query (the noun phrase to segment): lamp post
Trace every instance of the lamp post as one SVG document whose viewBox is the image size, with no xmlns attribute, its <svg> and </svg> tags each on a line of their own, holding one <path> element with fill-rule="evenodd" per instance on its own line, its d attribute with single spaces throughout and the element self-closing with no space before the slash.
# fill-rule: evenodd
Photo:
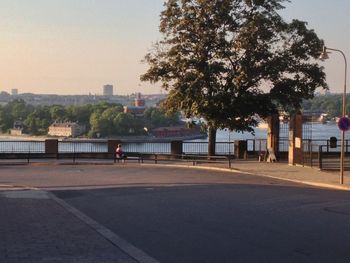
<svg viewBox="0 0 350 263">
<path fill-rule="evenodd" d="M 323 61 L 329 58 L 327 50 L 339 52 L 343 56 L 345 64 L 344 87 L 342 102 L 342 117 L 345 117 L 346 113 L 346 92 L 347 72 L 347 60 L 345 55 L 344 52 L 338 49 L 329 48 L 325 46 L 324 45 L 320 58 Z M 343 184 L 344 174 L 344 158 L 345 138 L 345 132 L 342 128 L 341 133 L 341 148 L 340 167 L 340 184 Z"/>
</svg>

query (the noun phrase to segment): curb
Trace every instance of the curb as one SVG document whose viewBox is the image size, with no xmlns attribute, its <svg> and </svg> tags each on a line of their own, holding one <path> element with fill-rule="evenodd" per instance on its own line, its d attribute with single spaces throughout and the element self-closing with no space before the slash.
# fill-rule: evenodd
<svg viewBox="0 0 350 263">
<path fill-rule="evenodd" d="M 209 170 L 225 172 L 232 173 L 237 173 L 256 176 L 264 177 L 278 180 L 296 183 L 312 186 L 324 188 L 331 189 L 335 190 L 350 191 L 350 187 L 346 186 L 337 185 L 331 184 L 314 182 L 310 181 L 299 180 L 295 179 L 285 178 L 274 176 L 263 174 L 248 172 L 236 169 L 222 168 L 217 167 L 199 166 L 190 166 L 171 164 L 145 164 L 145 163 L 141 165 L 154 166 L 159 166 L 159 165 L 176 168 L 183 168 L 198 169 Z"/>
</svg>

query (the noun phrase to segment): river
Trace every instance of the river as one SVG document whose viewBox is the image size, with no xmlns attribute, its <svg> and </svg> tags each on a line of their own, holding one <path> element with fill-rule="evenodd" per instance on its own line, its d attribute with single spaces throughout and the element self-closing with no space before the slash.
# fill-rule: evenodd
<svg viewBox="0 0 350 263">
<path fill-rule="evenodd" d="M 309 123 L 306 125 L 304 125 L 304 132 L 307 133 L 302 136 L 306 139 L 317 140 L 326 140 L 333 136 L 340 140 L 341 133 L 336 123 L 328 123 L 324 124 L 316 123 Z M 227 130 L 219 130 L 217 133 L 217 141 L 227 141 L 253 139 L 267 139 L 267 128 L 255 128 L 255 135 L 247 132 L 243 133 L 234 132 L 230 132 Z M 281 130 L 281 137 L 288 138 L 288 125 L 282 125 Z M 345 138 L 350 140 L 350 131 L 345 133 Z M 197 141 L 207 141 L 207 139 L 194 140 Z"/>
<path fill-rule="evenodd" d="M 259 128 L 255 128 L 255 134 L 247 133 L 231 132 L 227 130 L 218 130 L 217 135 L 217 142 L 222 142 L 217 145 L 218 152 L 224 154 L 232 152 L 233 147 L 228 146 L 227 142 L 232 142 L 236 140 L 242 140 L 267 139 L 267 129 Z M 6 153 L 23 152 L 45 152 L 45 145 L 44 141 L 38 142 L 25 141 L 19 137 L 14 138 L 0 139 L 0 152 Z M 311 123 L 304 126 L 305 134 L 304 139 L 319 140 L 318 144 L 325 144 L 328 139 L 333 136 L 340 140 L 341 133 L 335 123 L 329 124 L 317 124 Z M 64 141 L 59 143 L 59 152 L 107 152 L 107 143 L 102 141 L 98 142 L 90 142 L 87 140 L 74 142 L 70 141 Z M 125 151 L 133 152 L 156 153 L 170 153 L 170 143 L 154 142 L 148 142 L 128 143 L 125 139 L 124 148 Z M 208 138 L 202 139 L 188 140 L 184 145 L 184 152 L 189 153 L 203 153 L 207 151 L 206 143 Z M 282 125 L 280 136 L 282 138 L 288 138 L 288 125 Z M 346 132 L 344 137 L 350 141 L 350 132 Z"/>
</svg>

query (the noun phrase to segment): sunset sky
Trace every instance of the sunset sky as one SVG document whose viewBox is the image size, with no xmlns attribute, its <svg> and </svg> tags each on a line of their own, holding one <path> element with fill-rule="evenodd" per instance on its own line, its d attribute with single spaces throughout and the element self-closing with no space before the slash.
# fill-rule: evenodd
<svg viewBox="0 0 350 263">
<path fill-rule="evenodd" d="M 139 82 L 139 76 L 146 70 L 147 66 L 140 63 L 143 57 L 154 42 L 160 39 L 158 31 L 159 15 L 163 7 L 163 0 L 0 0 L 0 91 L 9 91 L 15 87 L 22 93 L 26 92 L 52 94 L 101 94 L 103 84 L 114 84 L 115 93 L 124 95 L 139 91 L 145 94 L 160 93 L 159 87 Z M 295 18 L 309 22 L 309 28 L 313 28 L 329 47 L 342 49 L 348 57 L 350 49 L 350 18 L 348 13 L 350 9 L 350 0 L 292 0 L 282 14 L 288 20 Z M 344 60 L 338 53 L 330 54 L 330 60 L 324 63 L 331 92 L 342 92 L 344 80 Z"/>
</svg>

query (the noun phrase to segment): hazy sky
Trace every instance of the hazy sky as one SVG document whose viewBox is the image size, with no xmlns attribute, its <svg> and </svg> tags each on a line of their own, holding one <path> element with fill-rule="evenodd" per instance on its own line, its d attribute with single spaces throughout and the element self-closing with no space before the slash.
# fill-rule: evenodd
<svg viewBox="0 0 350 263">
<path fill-rule="evenodd" d="M 161 38 L 158 32 L 159 14 L 163 8 L 163 0 L 0 0 L 0 90 L 10 91 L 14 87 L 21 92 L 68 94 L 101 94 L 103 84 L 114 84 L 116 94 L 128 94 L 138 91 L 147 94 L 160 92 L 159 88 L 148 83 L 140 83 L 139 76 L 146 71 L 147 66 L 140 63 L 143 57 L 154 42 Z M 324 39 L 329 47 L 341 49 L 348 55 L 350 50 L 350 20 L 349 16 L 350 0 L 292 0 L 283 12 L 283 16 L 287 19 L 295 18 L 309 22 L 309 27 L 315 29 L 320 38 Z M 344 80 L 344 64 L 343 59 L 339 54 L 335 53 L 330 56 L 330 61 L 322 63 L 326 68 L 328 83 L 332 92 L 342 92 Z"/>
</svg>

